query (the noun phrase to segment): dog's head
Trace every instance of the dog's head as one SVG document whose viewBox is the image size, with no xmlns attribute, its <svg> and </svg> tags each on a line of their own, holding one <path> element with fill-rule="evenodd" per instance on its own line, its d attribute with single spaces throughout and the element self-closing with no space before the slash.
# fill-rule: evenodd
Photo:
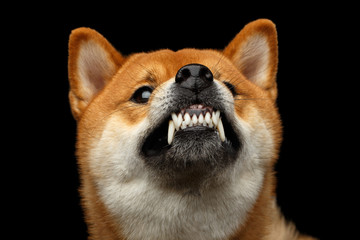
<svg viewBox="0 0 360 240">
<path fill-rule="evenodd" d="M 76 29 L 71 34 L 69 46 L 69 59 L 70 99 L 72 112 L 78 123 L 78 152 L 79 161 L 86 171 L 105 186 L 110 182 L 150 181 L 162 186 L 182 189 L 199 188 L 208 184 L 220 184 L 247 172 L 254 172 L 257 168 L 263 173 L 267 166 L 271 166 L 276 158 L 281 138 L 281 126 L 275 103 L 277 92 L 275 77 L 277 69 L 277 36 L 273 23 L 267 20 L 258 20 L 247 25 L 230 43 L 223 51 L 188 49 L 178 51 L 164 50 L 147 53 L 139 53 L 124 57 L 109 44 L 105 38 L 93 30 L 85 28 Z"/>
<path fill-rule="evenodd" d="M 230 43 L 223 51 L 211 50 L 183 49 L 179 51 L 163 50 L 146 53 L 139 53 L 124 57 L 103 37 L 95 31 L 87 28 L 78 28 L 71 33 L 69 45 L 69 58 L 70 100 L 72 112 L 78 123 L 77 155 L 82 179 L 82 191 L 87 212 L 97 207 L 91 204 L 103 203 L 107 211 L 123 225 L 119 229 L 130 239 L 166 239 L 181 232 L 184 239 L 204 239 L 199 228 L 206 226 L 207 236 L 214 236 L 210 239 L 221 239 L 232 234 L 245 221 L 247 213 L 255 203 L 261 191 L 272 191 L 274 182 L 270 179 L 273 165 L 277 157 L 281 139 L 281 125 L 275 102 L 277 95 L 276 77 L 277 67 L 277 38 L 274 24 L 268 20 L 258 20 L 247 25 Z M 164 228 L 164 219 L 172 224 Z M 88 223 L 100 224 L 94 219 Z M 94 213 L 87 215 L 95 218 Z"/>
</svg>

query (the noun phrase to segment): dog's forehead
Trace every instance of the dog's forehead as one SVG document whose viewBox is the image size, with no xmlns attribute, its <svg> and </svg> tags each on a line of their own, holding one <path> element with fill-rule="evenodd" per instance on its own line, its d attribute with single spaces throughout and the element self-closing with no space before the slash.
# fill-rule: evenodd
<svg viewBox="0 0 360 240">
<path fill-rule="evenodd" d="M 167 49 L 160 50 L 141 55 L 144 61 L 157 61 L 162 62 L 169 66 L 170 65 L 177 66 L 177 67 L 192 63 L 199 61 L 202 61 L 202 63 L 212 63 L 218 60 L 224 56 L 219 52 L 212 50 L 208 50 L 194 49 L 186 48 L 188 49 L 183 49 L 176 51 L 174 51 Z"/>
<path fill-rule="evenodd" d="M 178 51 L 174 51 L 166 49 L 164 50 L 160 50 L 148 53 L 142 53 L 133 55 L 129 60 L 128 65 L 124 66 L 128 70 L 132 69 L 132 72 L 140 74 L 146 74 L 158 80 L 161 79 L 168 79 L 174 77 L 178 70 L 182 67 L 188 64 L 196 63 L 201 64 L 206 66 L 213 71 L 214 71 L 225 63 L 225 57 L 219 52 L 212 50 L 186 49 L 182 49 Z"/>
</svg>

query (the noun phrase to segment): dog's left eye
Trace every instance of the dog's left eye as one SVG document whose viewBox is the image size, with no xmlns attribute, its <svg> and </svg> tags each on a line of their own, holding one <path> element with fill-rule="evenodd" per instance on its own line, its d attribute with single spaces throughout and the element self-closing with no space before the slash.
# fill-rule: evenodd
<svg viewBox="0 0 360 240">
<path fill-rule="evenodd" d="M 132 101 L 140 104 L 147 103 L 153 90 L 151 87 L 147 86 L 142 86 L 144 87 L 141 87 L 135 91 L 131 98 L 131 102 Z"/>
</svg>

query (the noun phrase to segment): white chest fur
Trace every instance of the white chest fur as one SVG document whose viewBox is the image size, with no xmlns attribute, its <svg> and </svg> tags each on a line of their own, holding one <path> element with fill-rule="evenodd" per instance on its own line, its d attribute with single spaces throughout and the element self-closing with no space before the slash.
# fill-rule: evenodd
<svg viewBox="0 0 360 240">
<path fill-rule="evenodd" d="M 145 180 L 138 179 L 125 183 L 114 183 L 103 188 L 100 194 L 111 212 L 120 223 L 122 232 L 130 240 L 160 240 L 179 239 L 217 240 L 224 239 L 230 235 L 244 222 L 247 212 L 252 205 L 256 198 L 258 189 L 253 186 L 259 186 L 259 182 L 262 178 L 260 172 L 254 173 L 250 176 L 246 176 L 237 184 L 231 184 L 220 189 L 219 188 L 210 190 L 205 193 L 184 193 L 165 191 L 150 183 Z"/>
</svg>

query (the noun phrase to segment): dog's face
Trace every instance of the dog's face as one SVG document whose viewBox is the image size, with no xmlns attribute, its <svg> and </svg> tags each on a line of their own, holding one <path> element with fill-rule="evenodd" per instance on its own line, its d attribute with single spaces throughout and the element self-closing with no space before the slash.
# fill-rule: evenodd
<svg viewBox="0 0 360 240">
<path fill-rule="evenodd" d="M 277 66 L 277 49 L 276 34 L 273 24 L 264 19 L 250 24 L 222 51 L 187 49 L 177 51 L 165 50 L 135 54 L 125 58 L 116 51 L 112 47 L 101 35 L 90 29 L 79 29 L 73 32 L 70 42 L 69 74 L 71 87 L 70 96 L 73 114 L 78 121 L 78 157 L 83 173 L 94 183 L 101 198 L 112 212 L 121 219 L 135 211 L 131 206 L 141 207 L 141 200 L 149 204 L 170 197 L 163 193 L 184 194 L 222 194 L 242 202 L 241 209 L 234 208 L 234 223 L 230 224 L 232 228 L 241 220 L 235 220 L 240 214 L 250 209 L 261 189 L 265 172 L 272 167 L 277 155 L 281 138 L 281 129 L 279 117 L 274 103 L 277 95 L 275 77 Z"/>
</svg>

